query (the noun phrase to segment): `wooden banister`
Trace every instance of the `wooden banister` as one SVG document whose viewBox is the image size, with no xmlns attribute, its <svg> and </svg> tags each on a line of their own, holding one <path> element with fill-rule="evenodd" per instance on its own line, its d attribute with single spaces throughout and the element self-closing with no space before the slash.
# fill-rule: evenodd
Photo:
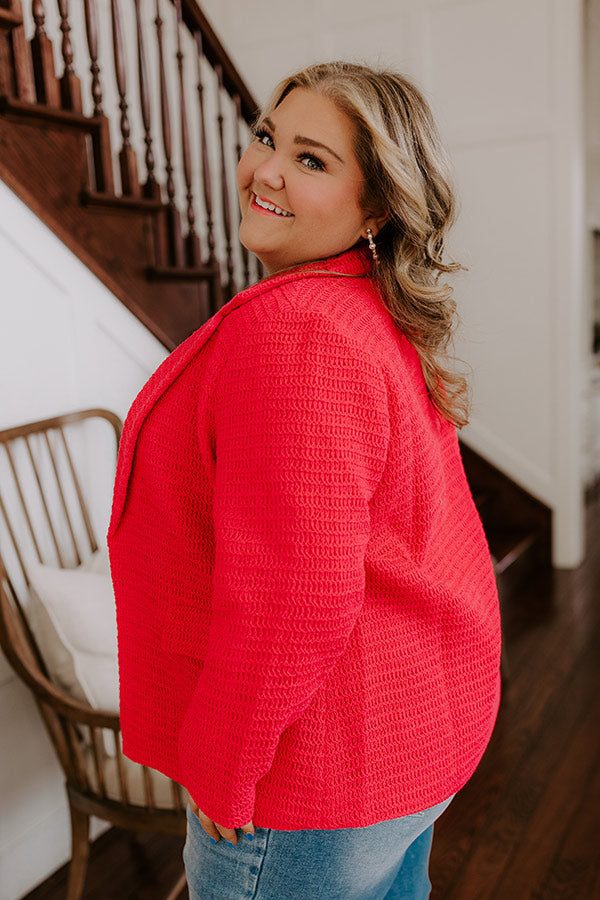
<svg viewBox="0 0 600 900">
<path fill-rule="evenodd" d="M 199 109 L 203 189 L 206 214 L 207 239 L 209 251 L 209 262 L 215 262 L 215 240 L 212 213 L 212 197 L 210 167 L 206 135 L 204 103 L 204 89 L 201 72 L 203 55 L 202 34 L 199 30 L 195 30 L 194 35 L 197 51 L 197 86 Z"/>
<path fill-rule="evenodd" d="M 33 0 L 23 9 L 19 0 L 0 0 L 0 41 L 10 48 L 0 53 L 0 175 L 36 211 L 79 256 L 170 350 L 190 334 L 237 291 L 262 274 L 257 261 L 238 244 L 235 169 L 258 108 L 254 98 L 195 0 L 133 0 L 134 21 L 125 7 L 129 0 L 109 0 L 112 40 L 108 47 L 99 34 L 96 0 L 83 0 L 85 33 L 72 25 L 69 0 L 56 0 L 59 21 L 48 24 L 45 0 Z M 30 128 L 22 138 L 8 123 L 48 126 L 54 136 L 50 145 L 40 129 L 40 166 L 35 166 L 36 131 Z M 80 76 L 74 61 L 84 60 L 86 96 L 81 97 Z M 64 71 L 57 74 L 53 66 L 59 47 Z M 120 171 L 120 193 L 116 193 L 113 172 Z M 22 72 L 31 71 L 29 94 Z M 72 197 L 72 209 L 64 205 Z"/>
<path fill-rule="evenodd" d="M 98 62 L 98 24 L 96 5 L 95 0 L 84 0 L 86 31 L 90 60 L 90 70 L 92 77 L 91 91 L 93 103 L 93 115 L 98 116 L 103 115 L 103 107 L 102 109 L 103 95 L 100 77 L 100 68 Z"/>
<path fill-rule="evenodd" d="M 78 112 L 82 112 L 82 102 L 80 81 L 75 72 L 73 64 L 73 48 L 71 40 L 71 27 L 69 17 L 69 7 L 68 0 L 58 0 L 58 5 L 61 22 L 60 29 L 62 33 L 61 50 L 64 66 L 63 74 L 60 80 L 62 103 L 63 108 Z"/>
<path fill-rule="evenodd" d="M 135 7 L 138 53 L 138 76 L 142 119 L 144 128 L 145 158 L 147 177 L 143 192 L 145 197 L 155 199 L 160 198 L 160 187 L 155 176 L 155 164 L 151 126 L 150 97 L 150 87 L 146 61 L 145 39 L 142 25 L 140 4 L 141 0 L 135 0 Z"/>
<path fill-rule="evenodd" d="M 61 104 L 60 89 L 59 83 L 55 73 L 52 49 L 52 44 L 46 33 L 45 26 L 45 9 L 41 0 L 35 0 L 32 4 L 32 14 L 35 25 L 35 31 L 30 42 L 31 52 L 35 82 L 35 89 L 38 102 L 49 107 L 59 108 Z"/>
<path fill-rule="evenodd" d="M 186 188 L 186 214 L 188 226 L 188 231 L 186 241 L 186 253 L 187 263 L 191 266 L 195 266 L 201 263 L 200 245 L 195 226 L 194 196 L 192 182 L 190 138 L 188 130 L 188 118 L 184 71 L 184 56 L 181 37 L 182 13 L 181 0 L 174 0 L 177 14 L 177 48 L 176 52 L 178 75 L 181 127 L 181 145 L 184 177 Z"/>
<path fill-rule="evenodd" d="M 113 43 L 113 51 L 120 112 L 120 129 L 122 140 L 122 144 L 119 156 L 122 190 L 123 195 L 139 196 L 141 192 L 138 177 L 137 159 L 130 142 L 130 125 L 128 113 L 127 88 L 125 62 L 125 50 L 121 25 L 119 3 L 115 0 L 111 0 L 111 16 Z"/>
</svg>

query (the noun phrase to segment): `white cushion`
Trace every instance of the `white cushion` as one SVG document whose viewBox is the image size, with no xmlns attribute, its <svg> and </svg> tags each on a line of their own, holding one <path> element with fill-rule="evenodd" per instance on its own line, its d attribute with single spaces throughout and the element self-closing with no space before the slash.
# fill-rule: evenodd
<svg viewBox="0 0 600 900">
<path fill-rule="evenodd" d="M 93 572 L 94 573 L 106 575 L 110 577 L 110 566 L 108 548 L 105 546 L 93 553 L 77 570 Z"/>
<path fill-rule="evenodd" d="M 119 714 L 116 612 L 107 548 L 102 548 L 83 564 L 75 569 L 60 569 L 38 564 L 29 564 L 30 590 L 30 623 L 52 680 L 71 696 L 95 708 Z M 104 756 L 101 762 L 103 769 L 106 795 L 117 802 L 121 800 L 119 763 L 116 758 L 115 735 L 110 729 L 103 729 Z M 129 791 L 129 803 L 145 806 L 143 767 L 120 755 Z M 156 807 L 164 809 L 177 808 L 171 780 L 161 773 L 148 769 Z M 82 742 L 81 748 L 85 767 L 93 789 L 99 788 L 95 758 L 89 742 Z M 183 789 L 183 806 L 187 803 L 187 794 Z M 121 733 L 118 746 L 122 747 Z"/>
<path fill-rule="evenodd" d="M 114 596 L 109 570 L 107 550 L 100 550 L 83 565 L 73 569 L 60 569 L 35 563 L 29 565 L 30 589 L 30 616 L 31 626 L 52 680 L 72 697 L 87 703 L 94 708 L 118 714 L 119 707 L 116 616 Z M 107 751 L 114 753 L 114 749 L 107 747 Z"/>
</svg>

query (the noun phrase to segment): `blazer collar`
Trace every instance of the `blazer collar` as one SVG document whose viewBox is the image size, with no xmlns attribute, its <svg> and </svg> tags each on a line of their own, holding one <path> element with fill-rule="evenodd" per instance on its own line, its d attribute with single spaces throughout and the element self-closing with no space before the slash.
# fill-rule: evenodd
<svg viewBox="0 0 600 900">
<path fill-rule="evenodd" d="M 237 295 L 227 304 L 222 309 L 226 314 L 253 297 L 286 283 L 306 278 L 326 276 L 363 276 L 371 274 L 373 265 L 370 250 L 363 244 L 359 244 L 340 254 L 320 260 L 312 261 L 299 267 L 269 276 L 246 289 Z"/>
</svg>

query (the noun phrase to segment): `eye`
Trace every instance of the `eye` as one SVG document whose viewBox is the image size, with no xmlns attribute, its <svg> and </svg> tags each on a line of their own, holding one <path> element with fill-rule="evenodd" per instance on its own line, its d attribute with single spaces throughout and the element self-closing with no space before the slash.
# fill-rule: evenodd
<svg viewBox="0 0 600 900">
<path fill-rule="evenodd" d="M 274 147 L 273 136 L 263 127 L 259 127 L 254 131 L 254 135 L 258 142 L 266 146 L 270 147 Z"/>
<path fill-rule="evenodd" d="M 325 165 L 322 160 L 312 154 L 304 153 L 298 157 L 305 167 L 311 170 L 316 171 L 321 171 L 325 169 Z"/>
</svg>

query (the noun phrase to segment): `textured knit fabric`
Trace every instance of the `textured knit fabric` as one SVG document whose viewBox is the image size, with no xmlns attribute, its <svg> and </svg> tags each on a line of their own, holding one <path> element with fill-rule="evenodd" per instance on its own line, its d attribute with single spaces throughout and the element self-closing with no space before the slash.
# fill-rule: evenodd
<svg viewBox="0 0 600 900">
<path fill-rule="evenodd" d="M 267 279 L 239 294 L 171 354 L 140 392 L 127 416 L 119 456 L 108 541 L 118 620 L 121 716 L 125 754 L 182 782 L 207 816 L 226 828 L 248 824 L 286 830 L 360 827 L 430 808 L 459 790 L 473 773 L 489 740 L 499 701 L 500 626 L 495 581 L 484 533 L 464 474 L 455 429 L 439 415 L 429 399 L 416 352 L 395 325 L 369 277 L 370 261 L 361 249 L 353 249 L 327 261 Z"/>
</svg>

